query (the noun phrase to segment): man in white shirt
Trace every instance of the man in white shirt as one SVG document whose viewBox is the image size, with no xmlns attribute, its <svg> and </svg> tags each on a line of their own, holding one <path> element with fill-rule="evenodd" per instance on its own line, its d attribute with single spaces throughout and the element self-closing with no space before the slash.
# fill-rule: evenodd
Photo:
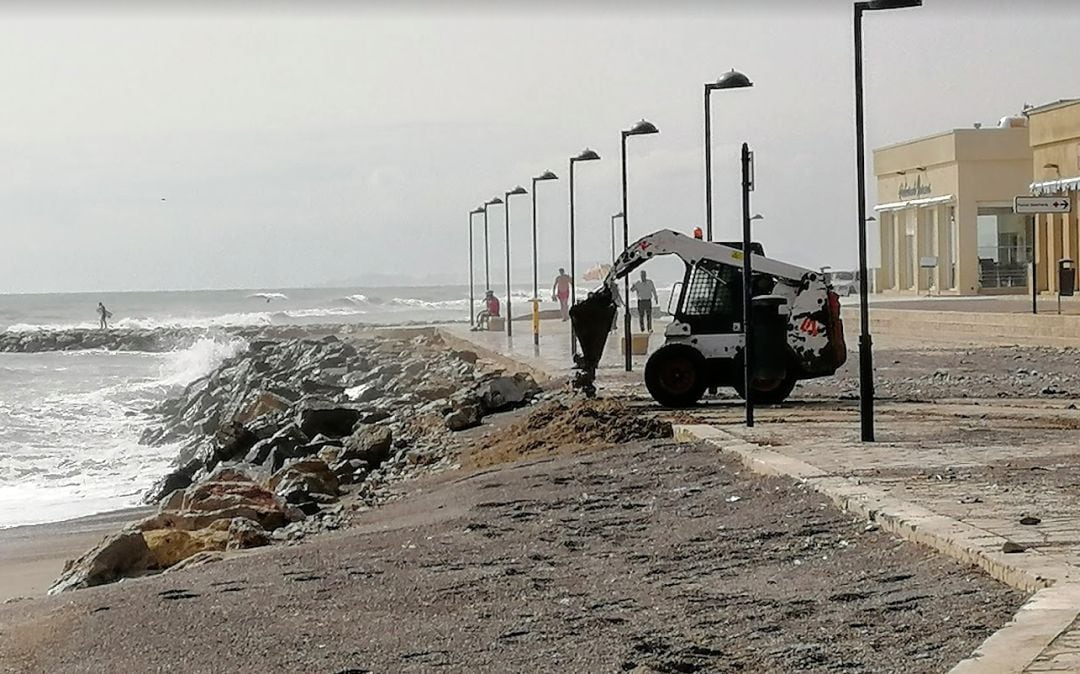
<svg viewBox="0 0 1080 674">
<path fill-rule="evenodd" d="M 636 282 L 631 286 L 631 290 L 636 293 L 637 299 L 637 306 L 641 332 L 652 332 L 652 312 L 653 300 L 655 299 L 658 305 L 659 300 L 654 283 L 647 276 L 645 271 L 641 271 L 640 280 Z"/>
</svg>

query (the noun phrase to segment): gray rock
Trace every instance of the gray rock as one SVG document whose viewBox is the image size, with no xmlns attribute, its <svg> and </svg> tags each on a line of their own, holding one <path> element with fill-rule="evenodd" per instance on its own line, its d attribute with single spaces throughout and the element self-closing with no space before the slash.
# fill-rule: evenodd
<svg viewBox="0 0 1080 674">
<path fill-rule="evenodd" d="M 477 391 L 482 406 L 486 413 L 503 411 L 522 405 L 541 390 L 531 376 L 523 373 L 518 373 L 512 376 L 498 376 L 487 380 L 481 383 Z"/>
<path fill-rule="evenodd" d="M 343 460 L 358 459 L 375 466 L 383 462 L 389 455 L 393 442 L 393 434 L 390 428 L 385 426 L 363 426 L 345 440 L 344 447 L 345 451 L 338 456 Z"/>
<path fill-rule="evenodd" d="M 351 434 L 354 427 L 363 415 L 362 411 L 355 408 L 341 406 L 333 403 L 312 401 L 306 402 L 302 401 L 296 419 L 296 424 L 304 434 L 310 437 L 321 434 L 331 437 L 343 437 Z"/>
<path fill-rule="evenodd" d="M 455 432 L 475 427 L 480 425 L 482 419 L 480 407 L 477 405 L 463 405 L 456 408 L 445 416 L 445 423 L 448 429 Z"/>
<path fill-rule="evenodd" d="M 228 541 L 226 545 L 226 550 L 238 550 L 264 546 L 270 544 L 270 534 L 255 521 L 241 517 L 231 519 L 228 530 Z"/>
</svg>

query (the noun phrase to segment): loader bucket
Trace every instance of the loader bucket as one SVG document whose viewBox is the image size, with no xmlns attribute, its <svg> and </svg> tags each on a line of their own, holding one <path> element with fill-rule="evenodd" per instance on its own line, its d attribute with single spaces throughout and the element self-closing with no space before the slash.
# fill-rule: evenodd
<svg viewBox="0 0 1080 674">
<path fill-rule="evenodd" d="M 610 286 L 605 283 L 601 288 L 593 292 L 584 300 L 571 307 L 570 312 L 571 327 L 582 352 L 575 356 L 575 364 L 578 371 L 574 379 L 574 387 L 583 391 L 589 397 L 595 395 L 595 374 L 603 353 L 616 313 L 616 307 Z"/>
</svg>

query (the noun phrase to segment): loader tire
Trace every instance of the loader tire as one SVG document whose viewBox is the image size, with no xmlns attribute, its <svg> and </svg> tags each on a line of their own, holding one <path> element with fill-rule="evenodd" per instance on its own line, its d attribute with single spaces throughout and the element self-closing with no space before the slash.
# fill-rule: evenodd
<svg viewBox="0 0 1080 674">
<path fill-rule="evenodd" d="M 694 406 L 704 393 L 707 387 L 705 358 L 695 349 L 685 345 L 677 344 L 664 346 L 655 352 L 647 361 L 644 374 L 646 386 L 653 398 L 663 406 L 671 408 L 682 408 Z"/>
<path fill-rule="evenodd" d="M 774 405 L 782 403 L 791 393 L 795 387 L 797 380 L 793 373 L 789 370 L 787 376 L 776 386 L 767 390 L 753 389 L 753 403 L 756 405 Z M 737 394 L 745 400 L 746 397 L 742 380 L 740 379 L 732 385 Z"/>
</svg>

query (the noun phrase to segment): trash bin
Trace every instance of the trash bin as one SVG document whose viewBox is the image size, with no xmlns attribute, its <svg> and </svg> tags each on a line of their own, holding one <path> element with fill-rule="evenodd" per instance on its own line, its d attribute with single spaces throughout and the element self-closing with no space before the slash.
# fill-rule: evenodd
<svg viewBox="0 0 1080 674">
<path fill-rule="evenodd" d="M 1060 259 L 1058 266 L 1059 281 L 1058 285 L 1059 289 L 1059 296 L 1065 296 L 1070 297 L 1074 295 L 1075 291 L 1075 281 L 1076 277 L 1075 262 L 1070 259 Z"/>
<path fill-rule="evenodd" d="M 785 297 L 777 295 L 761 295 L 753 298 L 751 303 L 752 337 L 752 378 L 755 383 L 755 388 L 770 390 L 784 380 L 787 375 L 787 329 L 788 317 L 783 308 L 787 301 Z"/>
</svg>

